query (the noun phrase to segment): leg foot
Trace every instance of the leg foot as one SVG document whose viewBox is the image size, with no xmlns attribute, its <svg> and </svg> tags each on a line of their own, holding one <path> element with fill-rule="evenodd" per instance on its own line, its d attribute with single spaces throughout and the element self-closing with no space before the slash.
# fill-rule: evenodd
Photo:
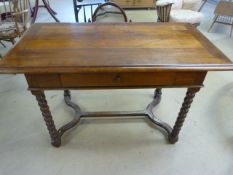
<svg viewBox="0 0 233 175">
<path fill-rule="evenodd" d="M 61 137 L 57 137 L 56 139 L 53 139 L 52 138 L 51 143 L 54 147 L 60 147 L 61 145 Z"/>
<path fill-rule="evenodd" d="M 177 137 L 173 137 L 170 135 L 169 134 L 168 139 L 169 143 L 171 144 L 175 144 L 178 140 L 178 135 Z"/>
<path fill-rule="evenodd" d="M 188 112 L 192 102 L 195 95 L 200 89 L 201 88 L 188 88 L 186 95 L 184 99 L 184 101 L 181 108 L 176 121 L 171 133 L 169 136 L 169 141 L 170 143 L 174 143 L 178 141 L 178 136 L 180 131 L 182 127 Z"/>
<path fill-rule="evenodd" d="M 64 90 L 64 98 L 66 98 L 66 97 L 71 99 L 71 94 L 70 90 Z"/>
</svg>

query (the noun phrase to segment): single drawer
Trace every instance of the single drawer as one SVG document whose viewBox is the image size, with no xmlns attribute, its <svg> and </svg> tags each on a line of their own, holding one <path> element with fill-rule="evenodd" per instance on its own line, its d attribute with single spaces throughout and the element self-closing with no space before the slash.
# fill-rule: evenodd
<svg viewBox="0 0 233 175">
<path fill-rule="evenodd" d="M 143 87 L 148 87 L 165 86 L 169 87 L 170 86 L 184 86 L 201 85 L 203 80 L 203 75 L 195 72 L 184 72 L 180 73 L 174 72 L 152 72 L 154 73 L 145 72 L 141 73 L 137 72 L 129 72 L 125 73 L 101 73 L 95 74 L 97 73 L 77 74 L 62 74 L 60 78 L 63 87 L 71 88 L 82 87 L 87 87 L 85 88 L 92 87 L 116 87 L 114 88 L 121 87 Z"/>
<path fill-rule="evenodd" d="M 59 74 L 27 74 L 25 75 L 28 82 L 29 88 L 57 89 L 74 88 L 78 88 L 77 89 L 81 88 L 85 89 L 86 88 L 94 88 L 98 89 L 105 88 L 135 88 L 170 87 L 182 87 L 197 86 L 201 86 L 206 74 L 205 72 L 167 72 L 159 71 L 157 72 L 135 72 L 113 73 L 78 73 L 74 74 L 69 73 Z"/>
<path fill-rule="evenodd" d="M 25 74 L 25 76 L 29 86 L 29 88 L 46 88 L 50 89 L 62 87 L 62 85 L 60 79 L 60 75 L 58 74 Z"/>
</svg>

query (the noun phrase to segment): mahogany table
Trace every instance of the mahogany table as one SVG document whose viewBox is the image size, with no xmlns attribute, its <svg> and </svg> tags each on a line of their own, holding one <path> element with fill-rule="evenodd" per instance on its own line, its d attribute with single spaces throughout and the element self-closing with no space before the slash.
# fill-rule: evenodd
<svg viewBox="0 0 233 175">
<path fill-rule="evenodd" d="M 203 85 L 203 82 L 208 71 L 232 70 L 233 66 L 232 62 L 191 25 L 174 23 L 131 23 L 99 24 L 95 23 L 85 24 L 66 24 L 34 24 L 22 39 L 6 56 L 0 64 L 0 73 L 5 73 L 24 74 L 28 83 L 29 89 L 36 98 L 50 134 L 52 145 L 58 147 L 61 145 L 61 136 L 68 130 L 72 128 L 79 123 L 81 118 L 96 117 L 113 117 L 136 116 L 145 116 L 156 125 L 160 127 L 167 133 L 169 142 L 174 143 L 178 140 L 178 136 L 194 97 Z M 120 112 L 115 111 L 105 112 L 83 112 L 78 105 L 71 101 L 70 89 L 115 89 L 136 88 L 156 88 L 154 98 L 145 110 Z M 156 117 L 152 110 L 160 102 L 161 96 L 161 88 L 174 88 L 172 87 L 187 88 L 187 92 L 176 121 L 173 128 Z M 44 93 L 45 90 L 64 90 L 64 95 L 66 104 L 75 110 L 75 115 L 73 120 L 59 129 L 56 128 L 48 105 Z"/>
</svg>

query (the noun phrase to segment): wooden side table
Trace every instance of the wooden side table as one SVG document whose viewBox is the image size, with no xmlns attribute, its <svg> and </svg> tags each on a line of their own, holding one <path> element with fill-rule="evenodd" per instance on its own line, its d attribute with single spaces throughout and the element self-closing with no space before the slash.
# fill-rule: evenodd
<svg viewBox="0 0 233 175">
<path fill-rule="evenodd" d="M 232 36 L 233 28 L 233 2 L 229 1 L 230 2 L 224 1 L 220 1 L 217 5 L 215 10 L 214 12 L 215 16 L 213 21 L 208 31 L 210 31 L 215 23 L 221 23 L 219 24 L 229 25 L 231 26 L 230 35 L 231 36 Z"/>
<path fill-rule="evenodd" d="M 233 70 L 233 63 L 225 56 L 198 31 L 193 26 L 186 24 L 170 23 L 166 24 L 162 23 L 110 23 L 106 24 L 102 23 L 76 24 L 60 24 L 37 24 L 33 25 L 16 47 L 0 62 L 0 73 L 9 73 L 24 74 L 27 80 L 30 92 L 36 97 L 51 138 L 52 145 L 58 147 L 61 145 L 61 138 L 64 133 L 72 128 L 79 123 L 81 119 L 93 117 L 115 117 L 132 116 L 130 117 L 144 116 L 148 118 L 152 123 L 162 128 L 167 134 L 169 143 L 173 143 L 177 142 L 180 131 L 195 95 L 203 86 L 203 82 L 208 71 Z M 71 101 L 71 95 L 69 90 L 86 89 L 124 89 L 126 88 L 130 89 L 137 88 L 156 88 L 154 97 L 149 105 L 143 111 L 128 111 L 90 112 L 82 111 L 78 105 Z M 161 101 L 161 88 L 175 88 L 187 88 L 187 92 L 176 121 L 173 127 L 162 121 L 153 112 L 153 108 Z M 44 92 L 47 90 L 64 90 L 64 98 L 67 105 L 75 111 L 74 119 L 58 129 L 55 125 Z"/>
</svg>

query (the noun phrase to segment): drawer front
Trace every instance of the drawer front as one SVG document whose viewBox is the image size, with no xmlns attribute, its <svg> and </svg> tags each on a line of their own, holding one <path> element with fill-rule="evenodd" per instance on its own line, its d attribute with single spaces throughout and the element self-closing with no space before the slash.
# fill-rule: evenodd
<svg viewBox="0 0 233 175">
<path fill-rule="evenodd" d="M 202 85 L 205 75 L 205 73 L 187 72 L 170 72 L 142 73 L 126 72 L 128 73 L 101 73 L 97 74 L 93 73 L 87 74 L 64 74 L 60 76 L 61 82 L 63 87 L 71 88 L 80 87 L 94 88 L 95 87 L 109 87 L 109 88 L 113 87 L 117 88 L 118 87 L 127 88 L 133 87 L 137 88 L 162 86 L 167 87 L 177 86 L 177 87 L 181 86 L 185 86 Z"/>
<path fill-rule="evenodd" d="M 66 74 L 39 74 L 31 75 L 33 74 L 25 75 L 29 85 L 29 88 L 43 88 L 54 89 L 77 88 L 77 89 L 81 88 L 85 89 L 86 88 L 97 88 L 95 89 L 102 88 L 138 88 L 161 87 L 178 87 L 197 86 L 201 86 L 206 74 L 205 72 L 155 72 L 151 73 L 147 72 L 128 72 L 126 73 L 88 73 Z"/>
<path fill-rule="evenodd" d="M 172 84 L 174 73 L 173 74 L 169 73 L 156 73 L 158 74 L 150 73 L 110 73 L 96 74 L 92 73 L 94 74 L 67 74 L 61 75 L 61 81 L 64 87 L 78 87 L 76 86 L 83 87 L 125 87 L 130 86 L 128 87 L 139 86 L 148 86 L 155 85 Z"/>
<path fill-rule="evenodd" d="M 62 85 L 60 79 L 60 75 L 58 74 L 25 74 L 25 76 L 29 86 L 29 88 L 53 88 L 62 87 Z"/>
</svg>

